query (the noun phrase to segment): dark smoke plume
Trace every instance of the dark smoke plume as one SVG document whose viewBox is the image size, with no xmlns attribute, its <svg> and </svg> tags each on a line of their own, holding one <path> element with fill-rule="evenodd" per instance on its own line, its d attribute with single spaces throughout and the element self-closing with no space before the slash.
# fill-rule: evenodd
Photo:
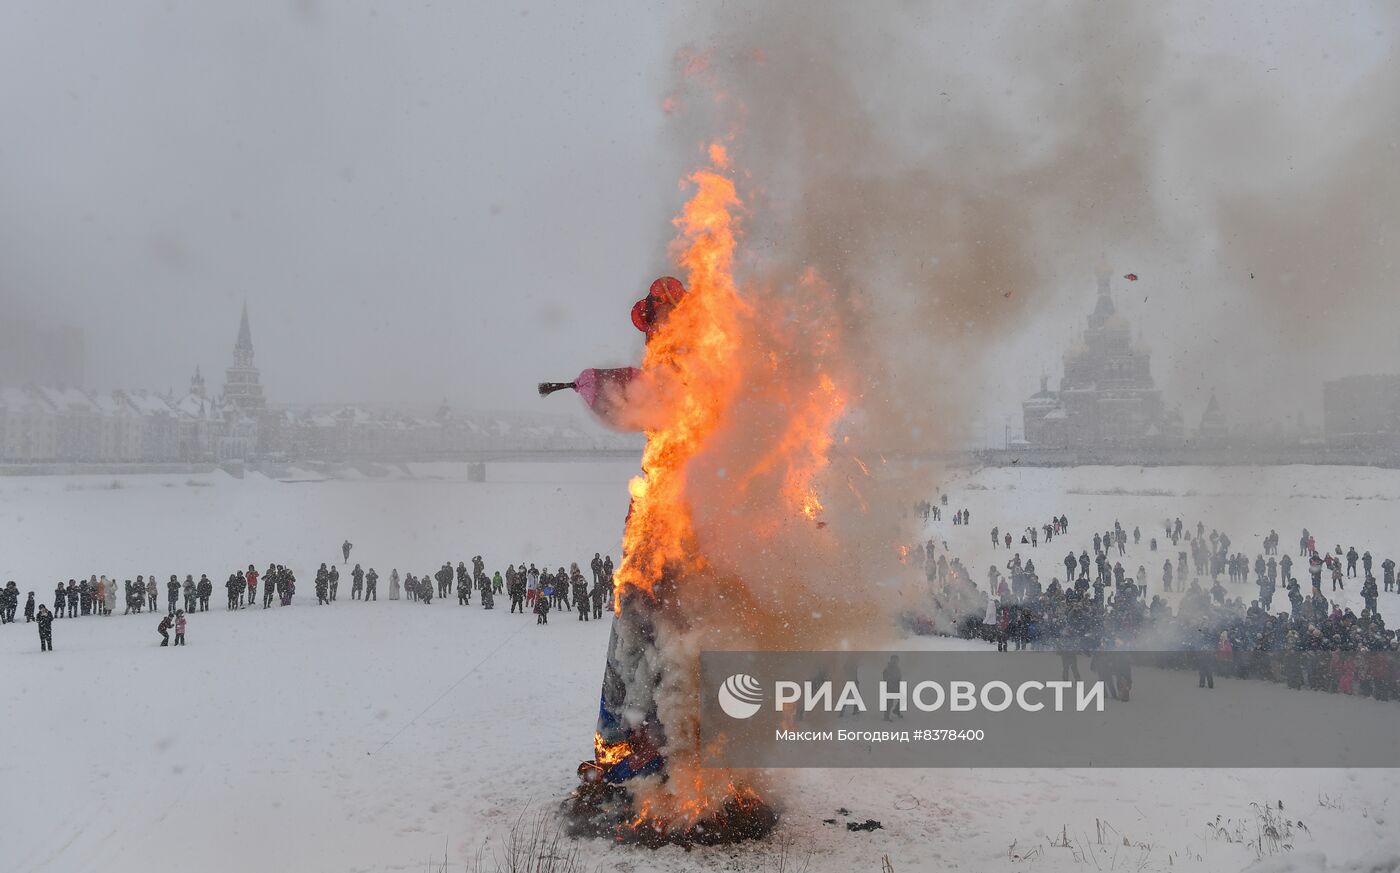
<svg viewBox="0 0 1400 873">
<path fill-rule="evenodd" d="M 1400 85 L 1390 36 L 1365 74 L 1306 106 L 1282 76 L 1308 77 L 1308 57 L 1283 70 L 1262 66 L 1271 26 L 1307 33 L 1306 13 L 1215 18 L 1133 4 L 1073 3 L 1013 15 L 962 2 L 879 7 L 819 2 L 712 7 L 713 20 L 688 23 L 675 86 L 668 98 L 679 147 L 689 150 L 726 135 L 749 194 L 749 268 L 755 276 L 792 278 L 811 267 L 837 290 L 870 375 L 863 406 L 891 448 L 940 448 L 964 433 L 991 396 L 1002 415 L 1037 382 L 1032 366 L 1051 368 L 1092 304 L 1093 274 L 1107 258 L 1117 274 L 1136 269 L 1145 281 L 1120 295 L 1156 356 L 1154 368 L 1170 399 L 1198 412 L 1212 386 L 1245 418 L 1248 404 L 1299 404 L 1301 382 L 1320 398 L 1319 378 L 1349 371 L 1394 369 L 1400 360 L 1376 318 L 1390 295 L 1400 171 Z M 1237 56 L 1217 50 L 1211 29 L 1219 29 Z M 1392 15 L 1376 13 L 1381 34 Z"/>
</svg>

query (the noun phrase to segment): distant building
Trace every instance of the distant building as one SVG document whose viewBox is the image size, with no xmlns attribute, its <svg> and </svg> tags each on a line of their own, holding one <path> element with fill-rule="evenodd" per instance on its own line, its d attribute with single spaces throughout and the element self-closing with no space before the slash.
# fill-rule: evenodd
<svg viewBox="0 0 1400 873">
<path fill-rule="evenodd" d="M 1228 436 L 1228 429 L 1226 417 L 1220 408 L 1215 392 L 1212 391 L 1206 409 L 1203 414 L 1197 436 L 1204 442 L 1217 442 L 1225 440 Z"/>
<path fill-rule="evenodd" d="M 1063 447 L 1068 444 L 1066 433 L 1066 412 L 1057 392 L 1050 391 L 1048 387 L 1049 376 L 1042 375 L 1038 392 L 1023 402 L 1023 425 L 1025 442 L 1032 446 L 1041 447 Z"/>
<path fill-rule="evenodd" d="M 58 417 L 56 411 L 39 392 L 20 388 L 0 388 L 0 460 L 18 462 L 31 462 L 52 459 L 58 457 Z"/>
<path fill-rule="evenodd" d="M 178 459 L 180 450 L 180 421 L 177 412 L 167 399 L 153 392 L 143 391 L 119 391 L 112 394 L 125 401 L 137 415 L 141 432 L 141 444 L 140 461 L 155 462 Z"/>
<path fill-rule="evenodd" d="M 633 435 L 586 433 L 566 423 L 547 423 L 507 418 L 462 416 L 443 406 L 434 418 L 418 418 L 398 412 L 375 412 L 348 406 L 321 412 L 309 410 L 269 411 L 256 420 L 206 394 L 202 374 L 196 369 L 187 394 L 178 397 L 141 391 L 99 392 L 50 387 L 0 388 L 0 464 L 84 463 L 211 463 L 265 456 L 283 460 L 344 461 L 355 459 L 431 460 L 480 451 L 558 451 L 604 449 L 641 449 Z M 271 425 L 285 446 L 272 452 L 257 447 Z"/>
<path fill-rule="evenodd" d="M 222 395 L 223 404 L 255 417 L 265 411 L 266 405 L 258 369 L 254 364 L 254 353 L 246 303 L 244 303 L 239 330 L 234 348 L 234 364 L 226 370 L 226 377 Z"/>
<path fill-rule="evenodd" d="M 1096 306 L 1088 317 L 1086 328 L 1064 355 L 1064 373 L 1058 391 L 1049 391 L 1048 377 L 1042 377 L 1040 390 L 1022 404 L 1025 441 L 1033 448 L 1059 448 L 1128 447 L 1182 439 L 1180 414 L 1166 409 L 1150 372 L 1150 354 L 1132 338 L 1130 322 L 1114 308 L 1108 272 L 1100 271 Z"/>
<path fill-rule="evenodd" d="M 43 386 L 0 389 L 0 463 L 83 462 L 201 462 L 215 459 L 215 440 L 225 427 L 213 403 L 192 394 L 178 401 L 149 392 L 123 391 L 101 392 Z"/>
<path fill-rule="evenodd" d="M 189 392 L 182 398 L 171 397 L 167 401 L 176 414 L 176 460 L 187 462 L 205 462 L 215 459 L 217 446 L 225 425 L 223 412 L 218 401 L 207 396 L 204 379 L 198 366 L 190 382 Z"/>
<path fill-rule="evenodd" d="M 399 412 L 375 412 L 348 406 L 325 410 L 268 410 L 255 360 L 246 305 L 234 347 L 234 358 L 219 396 L 212 395 L 197 365 L 184 395 L 136 391 L 95 392 L 69 386 L 44 384 L 0 388 L 0 464 L 85 463 L 206 463 L 253 459 L 339 461 L 354 459 L 433 459 L 480 451 L 532 451 L 640 448 L 630 435 L 590 435 L 565 424 L 458 415 L 444 401 L 433 418 L 418 418 Z"/>
<path fill-rule="evenodd" d="M 1357 375 L 1325 382 L 1323 388 L 1324 435 L 1328 446 L 1363 448 L 1392 448 L 1400 446 L 1400 375 Z"/>
<path fill-rule="evenodd" d="M 59 456 L 80 461 L 94 461 L 102 458 L 102 411 L 93 398 L 78 388 L 68 387 L 61 388 L 41 387 L 36 390 L 45 402 L 53 409 L 57 419 L 58 442 L 57 449 Z"/>
</svg>

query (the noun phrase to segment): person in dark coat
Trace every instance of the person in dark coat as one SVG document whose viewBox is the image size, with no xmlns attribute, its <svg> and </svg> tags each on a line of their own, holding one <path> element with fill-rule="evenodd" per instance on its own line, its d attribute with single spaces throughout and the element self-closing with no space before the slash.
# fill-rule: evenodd
<svg viewBox="0 0 1400 873">
<path fill-rule="evenodd" d="M 1214 671 L 1216 656 L 1211 631 L 1203 629 L 1200 632 L 1203 641 L 1197 646 L 1196 659 L 1198 670 L 1198 687 L 1214 689 Z"/>
<path fill-rule="evenodd" d="M 342 545 L 343 563 L 348 563 L 348 557 L 354 545 L 347 539 Z"/>
<path fill-rule="evenodd" d="M 590 562 L 590 566 L 593 576 L 594 583 L 601 581 L 603 570 L 603 564 L 600 553 L 596 552 L 593 558 Z"/>
<path fill-rule="evenodd" d="M 169 634 L 174 622 L 174 616 L 171 614 L 165 614 L 162 618 L 157 627 L 158 632 L 162 638 L 161 647 L 167 647 L 170 641 Z"/>
<path fill-rule="evenodd" d="M 36 619 L 41 645 L 41 651 L 52 651 L 52 625 L 54 616 L 45 605 L 39 604 Z"/>
<path fill-rule="evenodd" d="M 593 619 L 600 620 L 608 590 L 608 583 L 605 575 L 605 579 L 594 585 L 589 594 L 591 601 Z"/>
<path fill-rule="evenodd" d="M 480 602 L 483 608 L 488 610 L 494 608 L 494 601 L 495 591 L 492 579 L 485 574 L 484 569 L 480 576 Z"/>
<path fill-rule="evenodd" d="M 564 568 L 560 567 L 554 581 L 554 608 L 571 608 L 571 593 L 573 580 L 582 578 L 581 571 L 576 563 L 571 563 L 570 570 L 566 575 Z"/>
<path fill-rule="evenodd" d="M 1111 699 L 1120 700 L 1113 663 L 1109 651 L 1097 650 L 1090 655 L 1089 666 L 1090 671 L 1094 673 Z"/>
<path fill-rule="evenodd" d="M 352 579 L 352 600 L 361 598 L 363 591 L 364 572 L 358 562 L 351 573 Z"/>
<path fill-rule="evenodd" d="M 200 579 L 196 587 L 199 603 L 200 611 L 208 611 L 209 605 L 209 600 L 212 595 L 212 581 L 208 579 L 207 574 L 202 574 Z"/>
<path fill-rule="evenodd" d="M 3 623 L 13 623 L 18 608 L 19 592 L 17 583 L 11 580 L 6 585 L 0 598 L 0 602 L 3 606 Z"/>
<path fill-rule="evenodd" d="M 332 603 L 337 599 L 338 585 L 340 574 L 338 569 L 333 564 L 329 569 L 328 573 L 329 593 L 329 599 Z"/>
<path fill-rule="evenodd" d="M 370 568 L 365 575 L 365 588 L 363 598 L 364 601 L 375 600 L 377 603 L 377 586 L 378 576 L 374 568 Z"/>
<path fill-rule="evenodd" d="M 1288 587 L 1288 597 L 1293 615 L 1297 617 L 1301 615 L 1304 602 L 1304 597 L 1296 580 L 1290 580 Z"/>
<path fill-rule="evenodd" d="M 590 620 L 591 603 L 587 583 L 581 574 L 571 579 L 573 601 L 577 609 L 580 621 L 586 621 Z M 602 584 L 600 567 L 599 573 L 595 578 L 594 584 L 595 588 Z"/>
<path fill-rule="evenodd" d="M 536 600 L 533 610 L 537 617 L 537 625 L 547 624 L 547 616 L 551 607 L 550 602 L 550 598 L 539 596 Z"/>
<path fill-rule="evenodd" d="M 315 581 L 315 590 L 318 600 L 318 605 L 328 605 L 330 601 L 329 598 L 329 576 L 327 573 L 318 571 Z"/>
<path fill-rule="evenodd" d="M 1373 613 L 1377 612 L 1378 588 L 1374 576 L 1368 572 L 1361 588 L 1361 593 L 1367 609 Z"/>
<path fill-rule="evenodd" d="M 54 596 L 54 613 L 55 617 L 63 617 L 65 612 L 66 598 L 66 589 L 61 581 L 56 586 Z"/>
<path fill-rule="evenodd" d="M 425 573 L 418 579 L 419 589 L 419 596 L 422 603 L 430 604 L 434 594 L 434 583 L 432 578 L 429 574 Z"/>
<path fill-rule="evenodd" d="M 508 590 L 510 602 L 510 612 L 514 613 L 518 610 L 522 615 L 525 611 L 525 602 L 526 588 L 525 584 L 512 569 L 507 569 L 507 575 L 510 579 L 508 586 Z"/>
<path fill-rule="evenodd" d="M 35 621 L 36 607 L 35 593 L 31 591 L 28 595 L 25 608 L 26 623 Z"/>
<path fill-rule="evenodd" d="M 457 592 L 459 605 L 470 605 L 470 600 L 471 586 L 464 565 L 459 563 L 456 576 Z"/>
<path fill-rule="evenodd" d="M 182 586 L 184 599 L 184 612 L 191 613 L 195 611 L 197 602 L 197 586 L 191 574 L 188 574 Z"/>
<path fill-rule="evenodd" d="M 3 603 L 3 615 L 5 623 L 13 623 L 19 606 L 20 593 L 16 582 L 10 580 L 3 590 L 3 595 L 0 599 Z"/>
<path fill-rule="evenodd" d="M 168 596 L 168 614 L 175 614 L 177 607 L 177 603 L 182 589 L 177 576 L 172 574 L 167 584 Z"/>
<path fill-rule="evenodd" d="M 882 678 L 885 688 L 893 690 L 899 688 L 902 682 L 902 674 L 897 655 L 892 655 L 882 673 Z M 892 702 L 889 707 L 884 709 L 883 716 L 883 721 L 890 721 L 892 716 L 902 719 L 905 715 L 897 702 Z"/>
</svg>

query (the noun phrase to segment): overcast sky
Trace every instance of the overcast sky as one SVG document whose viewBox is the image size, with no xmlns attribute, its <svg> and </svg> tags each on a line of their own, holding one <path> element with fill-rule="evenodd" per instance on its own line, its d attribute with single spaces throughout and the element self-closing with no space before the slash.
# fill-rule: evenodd
<svg viewBox="0 0 1400 873">
<path fill-rule="evenodd" d="M 683 158 L 659 147 L 671 53 L 663 25 L 639 5 L 626 15 L 583 17 L 582 4 L 224 3 L 128 2 L 105 4 L 37 2 L 0 5 L 0 100 L 6 118 L 0 138 L 0 287 L 6 309 L 82 326 L 88 335 L 89 378 L 96 386 L 181 386 L 197 362 L 208 372 L 228 366 L 242 302 L 250 307 L 257 358 L 273 401 L 439 399 L 496 405 L 537 404 L 535 381 L 571 378 L 582 365 L 633 358 L 640 348 L 626 313 L 653 273 L 662 272 Z"/>
<path fill-rule="evenodd" d="M 247 301 L 266 393 L 273 402 L 374 400 L 541 409 L 534 383 L 571 378 L 582 366 L 627 363 L 641 351 L 626 311 L 653 276 L 670 271 L 665 249 L 683 193 L 677 182 L 699 155 L 663 110 L 681 48 L 721 45 L 750 24 L 749 6 L 564 3 L 8 2 L 0 8 L 0 317 L 85 330 L 91 387 L 182 388 L 196 363 L 217 383 L 230 360 L 240 306 Z M 1397 165 L 1394 36 L 1385 4 L 1269 4 L 1173 6 L 1132 34 L 1152 74 L 1136 99 L 1148 134 L 1104 149 L 1140 149 L 1152 219 L 1126 239 L 1112 232 L 1121 215 L 1103 214 L 1104 244 L 1080 221 L 1073 241 L 1039 240 L 1053 267 L 1031 310 L 993 338 L 974 378 L 987 380 L 985 407 L 964 413 L 997 435 L 1044 369 L 1056 381 L 1065 342 L 1092 306 L 1095 262 L 1142 277 L 1120 300 L 1156 356 L 1153 369 L 1193 426 L 1213 386 L 1241 418 L 1320 413 L 1320 376 L 1337 372 L 1400 370 L 1400 335 L 1394 335 L 1391 271 Z M 856 27 L 915 54 L 887 67 L 878 49 L 853 53 L 850 76 L 917 141 L 986 114 L 1024 124 L 1026 150 L 1038 149 L 1046 60 L 1025 58 L 1026 32 L 1056 34 L 1065 16 L 1094 16 L 1101 6 L 1028 7 L 994 16 L 980 4 L 870 4 Z M 1274 309 L 1316 302 L 1313 313 L 1261 322 L 1269 292 L 1248 292 L 1244 282 L 1296 284 Z M 1313 288 L 1310 263 L 1362 263 L 1335 288 Z M 1369 231 L 1325 240 L 1342 215 L 1361 214 Z M 1096 45 L 1073 44 L 1062 62 L 1093 66 Z M 1123 87 L 1112 68 L 1078 89 Z M 1136 82 L 1136 48 L 1112 58 Z M 823 14 L 795 3 L 790 15 Z M 1281 213 L 1307 219 L 1269 225 Z"/>
</svg>

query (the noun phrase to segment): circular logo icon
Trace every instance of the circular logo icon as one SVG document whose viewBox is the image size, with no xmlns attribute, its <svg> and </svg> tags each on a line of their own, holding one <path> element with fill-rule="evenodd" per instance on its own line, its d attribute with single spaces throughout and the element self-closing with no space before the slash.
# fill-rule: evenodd
<svg viewBox="0 0 1400 873">
<path fill-rule="evenodd" d="M 760 710 L 763 697 L 760 682 L 748 674 L 736 674 L 728 677 L 719 689 L 718 700 L 723 711 L 734 719 L 748 719 Z"/>
</svg>

